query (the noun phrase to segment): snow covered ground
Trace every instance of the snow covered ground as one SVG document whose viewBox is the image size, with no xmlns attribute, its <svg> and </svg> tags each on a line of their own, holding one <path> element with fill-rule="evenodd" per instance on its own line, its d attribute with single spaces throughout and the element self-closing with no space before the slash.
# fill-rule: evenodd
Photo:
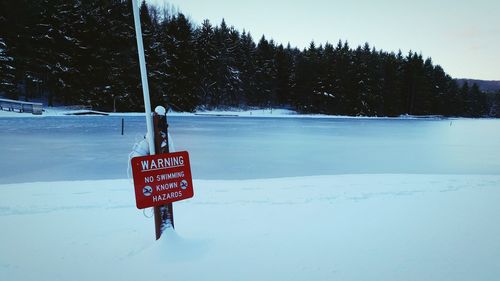
<svg viewBox="0 0 500 281">
<path fill-rule="evenodd" d="M 213 109 L 209 110 L 203 109 L 199 109 L 194 112 L 179 112 L 171 111 L 167 114 L 171 117 L 202 116 L 231 117 L 256 118 L 262 117 L 285 118 L 316 118 L 336 119 L 340 118 L 345 119 L 393 119 L 395 118 L 383 117 L 347 116 L 335 115 L 313 114 L 300 114 L 293 110 L 281 108 L 249 108 L 245 109 L 237 108 L 228 108 L 226 109 Z M 45 106 L 42 115 L 34 115 L 30 113 L 20 113 L 16 111 L 13 112 L 4 110 L 0 110 L 0 118 L 5 117 L 49 117 L 75 115 L 98 115 L 99 113 L 106 114 L 110 116 L 130 117 L 135 116 L 144 116 L 144 112 L 108 112 L 94 111 L 87 109 L 80 109 L 70 106 L 63 106 L 49 107 Z M 421 117 L 408 115 L 403 115 L 398 118 L 400 119 L 417 119 L 426 118 L 426 116 Z M 439 116 L 427 116 L 430 117 L 435 117 L 439 118 Z M 95 114 L 88 114 L 91 112 Z"/>
<path fill-rule="evenodd" d="M 169 116 L 227 116 L 250 117 L 294 117 L 299 114 L 291 109 L 273 108 L 251 108 L 247 109 L 229 108 L 230 109 L 218 110 L 198 110 L 192 113 L 182 112 L 169 112 Z M 75 114 L 88 112 L 88 109 L 80 109 L 70 106 L 63 106 L 49 107 L 45 106 L 44 111 L 42 115 L 34 115 L 30 113 L 20 113 L 16 111 L 12 111 L 0 110 L 0 117 L 44 117 L 65 116 Z M 144 112 L 125 112 L 127 113 L 119 112 L 115 113 L 111 112 L 102 112 L 110 115 L 111 116 L 144 116 Z M 326 118 L 335 117 L 333 116 L 314 114 L 305 114 L 299 116 L 304 117 L 322 117 Z"/>
<path fill-rule="evenodd" d="M 62 116 L 56 114 L 43 118 L 0 118 L 0 221 L 0 280 L 200 280 L 497 280 L 500 275 L 500 226 L 497 222 L 500 211 L 500 141 L 499 120 L 447 119 L 414 119 L 278 118 L 252 118 L 181 115 L 170 116 L 170 129 L 178 150 L 190 150 L 194 179 L 195 198 L 174 204 L 176 232 L 169 232 L 158 242 L 154 241 L 154 228 L 150 210 L 140 211 L 135 208 L 133 186 L 126 174 L 127 156 L 135 142 L 142 137 L 145 129 L 143 117 L 125 115 L 125 136 L 120 135 L 121 116 Z"/>
<path fill-rule="evenodd" d="M 500 225 L 497 220 L 500 209 L 500 176 L 420 175 L 346 175 L 254 180 L 195 180 L 195 198 L 175 204 L 176 233 L 169 232 L 158 242 L 154 241 L 153 221 L 136 209 L 131 184 L 128 180 L 113 180 L 10 184 L 0 186 L 0 276 L 5 280 L 229 280 L 496 280 L 500 274 Z"/>
</svg>

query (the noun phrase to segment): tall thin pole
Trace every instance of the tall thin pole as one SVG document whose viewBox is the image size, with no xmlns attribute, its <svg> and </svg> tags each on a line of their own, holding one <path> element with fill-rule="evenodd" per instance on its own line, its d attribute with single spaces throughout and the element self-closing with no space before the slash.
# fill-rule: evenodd
<svg viewBox="0 0 500 281">
<path fill-rule="evenodd" d="M 140 21 L 140 17 L 139 8 L 137 4 L 137 0 L 132 0 L 133 11 L 136 36 L 140 68 L 141 78 L 146 116 L 147 133 L 150 155 L 155 155 L 154 135 L 152 115 L 151 111 L 151 107 L 147 74 L 143 43 L 142 37 L 142 33 Z"/>
</svg>

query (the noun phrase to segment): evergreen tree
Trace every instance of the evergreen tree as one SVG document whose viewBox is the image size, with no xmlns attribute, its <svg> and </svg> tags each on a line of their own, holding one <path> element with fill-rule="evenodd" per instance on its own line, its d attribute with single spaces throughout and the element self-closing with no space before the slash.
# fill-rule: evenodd
<svg viewBox="0 0 500 281">
<path fill-rule="evenodd" d="M 458 112 L 459 112 L 468 117 L 470 117 L 472 112 L 471 113 L 470 106 L 471 106 L 470 101 L 471 101 L 469 96 L 470 94 L 470 88 L 468 82 L 465 82 L 462 86 L 460 90 L 459 97 L 457 98 L 459 102 L 458 105 L 459 107 Z"/>
<path fill-rule="evenodd" d="M 292 72 L 293 63 L 292 50 L 289 44 L 286 49 L 280 44 L 276 50 L 274 59 L 276 68 L 276 99 L 272 104 L 282 106 L 291 105 L 292 101 L 290 95 L 291 90 L 290 87 L 290 83 Z"/>
<path fill-rule="evenodd" d="M 122 111 L 143 109 L 143 100 L 141 92 L 139 68 L 134 28 L 133 17 L 131 7 L 131 1 L 120 1 L 118 0 L 109 2 L 110 7 L 106 10 L 110 12 L 107 16 L 108 21 L 110 22 L 109 27 L 110 35 L 103 31 L 99 31 L 107 37 L 101 39 L 103 46 L 108 54 L 108 56 L 102 58 L 108 70 L 107 79 L 107 84 L 104 89 L 104 96 L 103 109 L 117 111 Z"/>
<path fill-rule="evenodd" d="M 219 105 L 220 101 L 217 95 L 217 81 L 216 76 L 213 70 L 217 65 L 217 61 L 219 54 L 218 50 L 216 48 L 213 28 L 211 24 L 208 20 L 205 20 L 200 27 L 196 30 L 195 41 L 195 50 L 198 68 L 198 99 L 200 100 L 201 104 L 210 107 L 215 107 Z"/>
<path fill-rule="evenodd" d="M 159 38 L 164 52 L 159 55 L 163 58 L 160 62 L 160 73 L 163 81 L 162 86 L 165 90 L 164 102 L 170 105 L 175 109 L 181 111 L 194 111 L 199 102 L 198 99 L 197 90 L 195 82 L 197 73 L 195 59 L 194 61 L 195 54 L 193 50 L 194 42 L 194 32 L 191 24 L 183 14 L 179 13 L 163 23 L 162 28 L 163 35 Z"/>
<path fill-rule="evenodd" d="M 25 98 L 41 94 L 43 90 L 41 86 L 41 80 L 33 76 L 31 71 L 33 67 L 34 63 L 33 51 L 36 47 L 30 43 L 33 36 L 33 31 L 41 10 L 41 1 L 36 1 L 21 0 L 17 1 L 0 1 L 0 28 L 4 42 L 7 46 L 7 50 L 8 56 L 14 58 L 15 66 L 11 65 L 11 67 L 15 67 L 15 79 L 12 81 L 21 92 L 15 91 L 9 96 L 16 99 L 25 92 Z"/>
<path fill-rule="evenodd" d="M 60 31 L 59 26 L 55 26 L 60 22 L 54 18 L 56 18 L 56 5 L 52 5 L 46 0 L 42 0 L 40 10 L 40 22 L 33 26 L 33 33 L 31 37 L 30 44 L 38 47 L 32 51 L 28 77 L 33 81 L 41 81 L 48 92 L 48 105 L 52 107 L 55 97 L 56 99 L 59 92 L 57 88 L 57 78 L 52 75 L 57 73 L 59 69 L 55 69 L 55 63 L 57 54 L 55 52 L 57 42 L 55 41 L 60 39 Z M 61 4 L 60 1 L 56 4 Z"/>
<path fill-rule="evenodd" d="M 256 68 L 255 82 L 256 104 L 262 106 L 271 106 L 276 99 L 276 80 L 277 72 L 275 59 L 275 46 L 273 41 L 268 41 L 263 35 L 257 45 L 255 54 Z"/>
<path fill-rule="evenodd" d="M 240 51 L 236 61 L 237 66 L 240 71 L 240 77 L 241 81 L 242 93 L 241 102 L 248 105 L 255 105 L 257 96 L 256 91 L 256 63 L 255 58 L 256 46 L 250 33 L 242 32 L 239 42 L 239 47 L 236 49 Z"/>
<path fill-rule="evenodd" d="M 430 89 L 431 93 L 430 102 L 430 107 L 429 111 L 435 114 L 444 115 L 449 115 L 449 111 L 450 95 L 448 94 L 450 90 L 449 86 L 451 81 L 451 77 L 447 76 L 443 69 L 438 65 L 433 67 L 432 73 L 430 79 L 432 84 Z"/>
<path fill-rule="evenodd" d="M 391 53 L 389 54 L 381 53 L 382 67 L 382 75 L 384 83 L 382 84 L 381 93 L 384 102 L 383 107 L 382 114 L 386 116 L 400 116 L 403 112 L 402 89 L 401 90 L 402 80 L 402 71 L 404 60 L 401 51 L 399 51 L 398 54 Z"/>
<path fill-rule="evenodd" d="M 493 94 L 491 100 L 492 98 L 491 104 L 488 115 L 492 117 L 500 118 L 500 91 L 497 91 L 497 92 Z"/>
<path fill-rule="evenodd" d="M 489 112 L 487 103 L 486 96 L 479 88 L 479 86 L 475 83 L 474 82 L 470 90 L 469 96 L 469 100 L 470 116 L 475 117 L 482 117 L 488 115 Z"/>
<path fill-rule="evenodd" d="M 367 86 L 370 90 L 366 101 L 368 105 L 369 110 L 367 110 L 368 114 L 375 116 L 385 116 L 384 107 L 385 100 L 382 91 L 384 80 L 383 81 L 382 62 L 381 57 L 377 50 L 373 47 L 371 51 L 365 51 L 368 55 L 367 67 L 368 69 L 369 77 L 367 82 Z M 367 42 L 366 47 L 369 46 Z"/>
<path fill-rule="evenodd" d="M 432 95 L 434 94 L 435 85 L 433 79 L 433 75 L 434 67 L 430 58 L 427 58 L 422 65 L 417 66 L 420 70 L 420 75 L 417 87 L 417 92 L 413 100 L 414 103 L 413 108 L 413 114 L 420 115 L 428 115 L 433 113 L 432 106 L 435 100 L 436 95 Z"/>
<path fill-rule="evenodd" d="M 165 78 L 163 73 L 159 70 L 160 54 L 165 53 L 159 41 L 160 33 L 160 29 L 156 10 L 154 7 L 150 6 L 143 0 L 140 7 L 140 18 L 143 36 L 143 40 L 146 62 L 148 77 L 149 90 L 152 106 L 164 103 L 164 98 L 166 94 L 163 79 Z"/>
<path fill-rule="evenodd" d="M 350 80 L 351 71 L 352 65 L 352 53 L 347 42 L 338 41 L 334 54 L 334 61 L 335 69 L 333 73 L 333 84 L 334 88 L 333 92 L 335 97 L 338 102 L 338 108 L 334 111 L 338 113 L 336 114 L 347 115 L 352 113 L 350 104 L 348 101 L 350 94 L 352 91 Z"/>
<path fill-rule="evenodd" d="M 375 50 L 372 52 L 368 43 L 367 43 L 362 47 L 358 47 L 354 53 L 353 59 L 354 61 L 351 78 L 352 80 L 352 90 L 350 99 L 352 110 L 352 114 L 359 115 L 366 115 L 368 116 L 379 115 L 382 108 L 382 102 L 381 92 L 379 64 Z"/>
<path fill-rule="evenodd" d="M 0 36 L 0 93 L 4 93 L 7 98 L 11 98 L 15 99 L 18 98 L 18 95 L 15 82 L 15 74 L 14 59 L 9 53 L 8 47 L 4 41 L 5 40 Z"/>
<path fill-rule="evenodd" d="M 422 100 L 422 81 L 424 77 L 423 65 L 423 61 L 422 56 L 415 53 L 410 52 L 406 58 L 403 68 L 403 91 L 404 113 L 411 114 L 418 114 L 420 109 L 420 103 Z"/>
<path fill-rule="evenodd" d="M 214 38 L 215 46 L 218 52 L 215 68 L 211 71 L 215 71 L 216 85 L 217 93 L 220 105 L 225 106 L 235 106 L 239 105 L 239 97 L 243 91 L 240 76 L 240 72 L 236 65 L 236 61 L 235 54 L 238 47 L 239 34 L 232 28 L 228 28 L 223 18 L 220 27 L 214 28 Z"/>
<path fill-rule="evenodd" d="M 53 81 L 52 90 L 60 101 L 66 105 L 75 104 L 77 94 L 81 86 L 79 76 L 80 76 L 79 65 L 76 64 L 78 55 L 78 47 L 81 43 L 79 39 L 75 37 L 78 25 L 79 15 L 79 4 L 77 1 L 74 4 L 63 1 L 55 6 L 55 14 L 51 15 L 50 21 L 52 30 L 48 30 L 47 34 L 54 39 L 50 42 L 51 50 L 48 60 L 52 63 L 49 81 Z"/>
<path fill-rule="evenodd" d="M 319 95 L 320 92 L 316 89 L 322 87 L 318 83 L 317 76 L 318 78 L 318 70 L 317 66 L 319 61 L 319 53 L 314 42 L 311 42 L 308 49 L 303 50 L 297 57 L 296 62 L 295 75 L 294 73 L 292 90 L 295 97 L 298 110 L 304 112 L 311 113 L 316 111 L 319 105 L 320 98 Z"/>
<path fill-rule="evenodd" d="M 316 87 L 320 100 L 318 107 L 319 112 L 329 114 L 338 114 L 339 110 L 340 103 L 340 99 L 335 87 L 336 74 L 335 59 L 336 55 L 334 46 L 330 43 L 326 43 L 323 50 L 321 54 L 321 58 L 319 62 L 319 71 L 317 83 Z"/>
<path fill-rule="evenodd" d="M 328 113 L 328 109 L 325 103 L 326 100 L 328 100 L 326 91 L 326 87 L 327 81 L 325 80 L 326 72 L 326 68 L 324 62 L 324 49 L 322 45 L 316 48 L 314 42 L 311 42 L 309 50 L 309 54 L 308 59 L 311 67 L 314 71 L 311 83 L 311 92 L 309 93 L 310 97 L 309 102 L 313 111 L 323 113 Z"/>
<path fill-rule="evenodd" d="M 447 99 L 447 106 L 448 110 L 445 111 L 445 115 L 448 116 L 459 116 L 463 115 L 464 105 L 464 101 L 461 92 L 457 83 L 453 80 L 451 80 L 448 85 L 448 90 L 446 95 Z"/>
</svg>

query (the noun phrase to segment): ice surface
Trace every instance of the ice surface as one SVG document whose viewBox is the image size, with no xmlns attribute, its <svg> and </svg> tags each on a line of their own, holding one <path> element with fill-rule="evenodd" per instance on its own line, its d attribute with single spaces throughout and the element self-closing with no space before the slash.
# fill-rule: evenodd
<svg viewBox="0 0 500 281">
<path fill-rule="evenodd" d="M 195 116 L 169 116 L 170 129 L 177 151 L 188 150 L 192 159 L 194 179 L 249 179 L 336 174 L 387 173 L 465 174 L 500 174 L 500 120 L 484 119 L 409 119 L 279 118 L 242 118 Z M 144 116 L 105 116 L 93 117 L 87 116 L 69 117 L 22 118 L 0 118 L 0 145 L 3 159 L 0 163 L 0 183 L 71 180 L 112 179 L 126 178 L 127 158 L 135 143 L 144 136 L 146 130 Z M 121 137 L 121 118 L 125 118 L 125 135 Z"/>
</svg>

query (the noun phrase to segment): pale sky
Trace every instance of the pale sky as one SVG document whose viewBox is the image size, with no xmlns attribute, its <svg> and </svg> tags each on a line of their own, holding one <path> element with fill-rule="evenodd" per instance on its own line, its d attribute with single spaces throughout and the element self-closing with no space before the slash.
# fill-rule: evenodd
<svg viewBox="0 0 500 281">
<path fill-rule="evenodd" d="M 229 26 L 234 26 L 238 31 L 249 30 L 256 42 L 263 34 L 277 43 L 290 44 L 301 49 L 308 46 L 313 39 L 317 46 L 326 42 L 336 44 L 339 39 L 348 41 L 352 48 L 367 42 L 378 49 L 397 52 L 400 48 L 405 55 L 410 50 L 420 53 L 426 58 L 431 57 L 434 63 L 441 65 L 448 74 L 455 78 L 468 78 L 490 80 L 500 80 L 500 0 L 476 0 L 472 1 L 456 0 L 418 0 L 414 1 L 400 0 L 344 0 L 340 1 L 314 0 L 248 0 L 244 1 L 230 0 L 214 0 L 210 1 L 192 0 L 147 0 L 162 6 L 164 2 L 172 5 L 180 10 L 196 24 L 200 24 L 206 18 L 214 25 L 219 25 L 223 17 Z"/>
</svg>

